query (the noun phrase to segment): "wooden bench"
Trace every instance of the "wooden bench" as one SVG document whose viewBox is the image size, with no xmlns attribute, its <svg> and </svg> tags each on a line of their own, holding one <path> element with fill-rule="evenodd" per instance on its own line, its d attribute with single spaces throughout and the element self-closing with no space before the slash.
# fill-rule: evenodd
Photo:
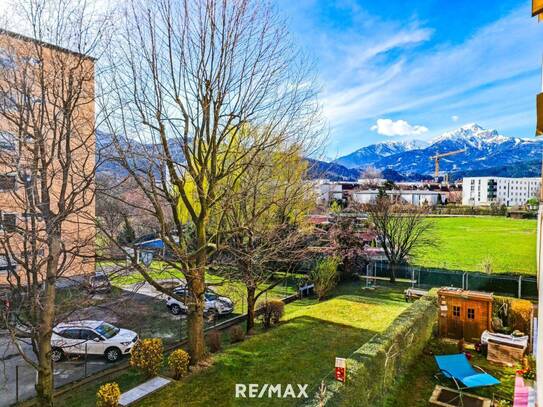
<svg viewBox="0 0 543 407">
<path fill-rule="evenodd" d="M 429 294 L 429 292 L 430 291 L 421 289 L 409 288 L 404 291 L 404 294 L 406 302 L 413 301 Z"/>
</svg>

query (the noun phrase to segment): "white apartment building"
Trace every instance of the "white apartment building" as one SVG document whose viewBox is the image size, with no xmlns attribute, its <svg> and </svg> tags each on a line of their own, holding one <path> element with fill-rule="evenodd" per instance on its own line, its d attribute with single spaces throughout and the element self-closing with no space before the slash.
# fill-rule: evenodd
<svg viewBox="0 0 543 407">
<path fill-rule="evenodd" d="M 423 205 L 433 206 L 438 203 L 439 192 L 423 190 L 388 190 L 386 194 L 405 203 L 417 206 L 425 206 Z M 363 190 L 361 191 L 357 190 L 352 193 L 352 200 L 361 204 L 374 203 L 378 194 L 378 190 Z"/>
<path fill-rule="evenodd" d="M 516 178 L 498 177 L 467 177 L 463 178 L 462 195 L 462 204 L 466 206 L 485 206 L 494 203 L 501 205 L 504 204 L 509 207 L 524 205 L 531 198 L 538 197 L 541 186 L 541 178 L 537 177 Z"/>
<path fill-rule="evenodd" d="M 341 200 L 343 195 L 343 191 L 342 184 L 338 182 L 333 182 L 325 179 L 322 179 L 314 181 L 314 185 L 317 202 L 318 205 L 323 205 L 328 206 L 332 200 Z"/>
</svg>

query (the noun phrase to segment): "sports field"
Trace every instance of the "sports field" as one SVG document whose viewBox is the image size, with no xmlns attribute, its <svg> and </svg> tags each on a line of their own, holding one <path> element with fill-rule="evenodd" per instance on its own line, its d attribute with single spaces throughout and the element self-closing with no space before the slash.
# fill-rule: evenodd
<svg viewBox="0 0 543 407">
<path fill-rule="evenodd" d="M 515 273 L 527 275 L 536 275 L 536 220 L 523 220 L 489 216 L 487 217 L 462 217 L 430 218 L 434 225 L 432 233 L 435 243 L 435 247 L 424 247 L 416 251 L 412 264 L 430 267 L 439 267 L 471 271 L 483 271 L 485 263 L 490 264 L 493 273 Z"/>
</svg>

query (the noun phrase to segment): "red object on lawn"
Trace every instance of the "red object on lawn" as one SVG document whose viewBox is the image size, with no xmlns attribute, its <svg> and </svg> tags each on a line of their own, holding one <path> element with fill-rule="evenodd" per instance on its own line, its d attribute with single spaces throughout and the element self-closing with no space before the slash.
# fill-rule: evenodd
<svg viewBox="0 0 543 407">
<path fill-rule="evenodd" d="M 344 383 L 345 383 L 346 379 L 346 360 L 343 358 L 336 358 L 335 363 L 335 379 Z"/>
</svg>

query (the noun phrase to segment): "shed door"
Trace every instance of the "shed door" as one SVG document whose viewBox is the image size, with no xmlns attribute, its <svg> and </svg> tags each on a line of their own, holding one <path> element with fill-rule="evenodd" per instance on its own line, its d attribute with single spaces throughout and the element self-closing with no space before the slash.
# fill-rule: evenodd
<svg viewBox="0 0 543 407">
<path fill-rule="evenodd" d="M 464 320 L 464 338 L 468 341 L 472 341 L 476 342 L 480 340 L 480 336 L 484 328 L 482 328 L 482 324 L 486 318 L 485 309 L 486 303 L 474 302 L 469 301 L 465 303 L 465 310 L 463 310 L 465 319 Z"/>
<path fill-rule="evenodd" d="M 463 337 L 463 320 L 462 316 L 464 311 L 463 303 L 461 300 L 451 298 L 449 299 L 448 316 L 448 325 L 447 336 L 450 338 L 458 339 Z"/>
</svg>

